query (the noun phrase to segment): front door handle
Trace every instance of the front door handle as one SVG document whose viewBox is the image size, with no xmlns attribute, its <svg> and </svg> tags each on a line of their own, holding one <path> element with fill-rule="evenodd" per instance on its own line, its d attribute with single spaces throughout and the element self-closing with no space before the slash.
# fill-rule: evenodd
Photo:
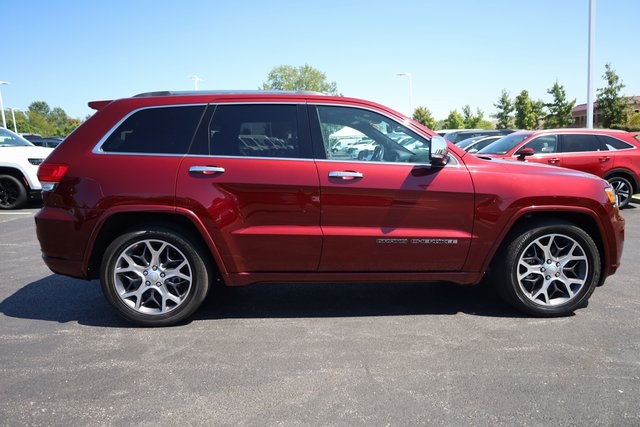
<svg viewBox="0 0 640 427">
<path fill-rule="evenodd" d="M 205 175 L 211 175 L 225 172 L 225 168 L 221 167 L 209 166 L 192 166 L 189 168 L 189 172 L 192 173 L 200 174 Z"/>
<path fill-rule="evenodd" d="M 338 178 L 344 180 L 351 180 L 363 178 L 364 175 L 362 173 L 353 171 L 330 171 L 329 173 L 329 177 L 332 178 Z"/>
<path fill-rule="evenodd" d="M 560 159 L 558 158 L 550 158 L 549 160 L 548 158 L 548 163 L 554 165 L 559 163 L 560 161 Z"/>
</svg>

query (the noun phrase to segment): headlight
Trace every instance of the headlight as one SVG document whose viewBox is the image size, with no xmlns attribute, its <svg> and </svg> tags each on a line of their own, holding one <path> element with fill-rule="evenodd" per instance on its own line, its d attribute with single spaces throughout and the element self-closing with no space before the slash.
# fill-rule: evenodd
<svg viewBox="0 0 640 427">
<path fill-rule="evenodd" d="M 614 189 L 610 186 L 609 186 L 604 189 L 604 190 L 610 202 L 611 203 L 615 206 L 619 205 L 618 204 L 617 197 Z"/>
</svg>

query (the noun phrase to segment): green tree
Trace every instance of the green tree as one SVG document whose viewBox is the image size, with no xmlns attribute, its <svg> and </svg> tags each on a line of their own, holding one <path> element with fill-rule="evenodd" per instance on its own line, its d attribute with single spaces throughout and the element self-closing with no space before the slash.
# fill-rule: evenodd
<svg viewBox="0 0 640 427">
<path fill-rule="evenodd" d="M 444 122 L 442 128 L 447 129 L 459 129 L 464 128 L 464 117 L 456 110 L 452 110 Z"/>
<path fill-rule="evenodd" d="M 627 122 L 626 130 L 633 132 L 637 132 L 640 131 L 640 113 L 634 113 L 630 115 L 629 116 Z"/>
<path fill-rule="evenodd" d="M 615 70 L 612 69 L 610 63 L 605 64 L 605 72 L 602 78 L 607 82 L 607 87 L 597 89 L 597 102 L 603 127 L 609 128 L 615 125 L 625 125 L 628 115 L 628 99 L 620 94 L 625 85 L 621 81 Z"/>
<path fill-rule="evenodd" d="M 437 127 L 437 122 L 430 111 L 430 110 L 425 107 L 419 106 L 421 107 L 416 108 L 413 114 L 412 118 L 425 126 L 430 129 L 435 130 Z"/>
<path fill-rule="evenodd" d="M 514 103 L 515 113 L 515 127 L 521 129 L 536 129 L 543 114 L 544 104 L 542 101 L 534 101 L 529 98 L 528 90 L 523 90 L 515 99 Z"/>
<path fill-rule="evenodd" d="M 544 129 L 561 128 L 565 128 L 574 122 L 571 113 L 576 101 L 575 99 L 572 101 L 567 101 L 565 88 L 556 81 L 552 87 L 546 91 L 553 96 L 553 101 L 550 103 L 544 104 L 549 113 L 544 117 Z"/>
<path fill-rule="evenodd" d="M 325 73 L 322 72 L 307 64 L 296 68 L 288 65 L 283 65 L 273 68 L 269 73 L 267 77 L 267 81 L 262 84 L 262 90 L 282 90 L 297 91 L 301 90 L 314 91 L 332 95 L 339 95 L 336 82 L 328 82 Z"/>
<path fill-rule="evenodd" d="M 496 114 L 490 116 L 497 119 L 496 129 L 505 129 L 513 127 L 513 113 L 515 109 L 514 105 L 507 91 L 503 89 L 500 99 L 495 103 L 493 104 L 497 110 Z"/>
<path fill-rule="evenodd" d="M 480 123 L 484 121 L 484 113 L 478 108 L 475 115 L 471 112 L 471 108 L 468 104 L 463 107 L 462 112 L 463 119 L 464 123 L 464 127 L 468 129 L 478 128 L 480 127 Z"/>
<path fill-rule="evenodd" d="M 43 117 L 48 117 L 51 112 L 51 110 L 49 106 L 46 102 L 42 101 L 35 101 L 30 104 L 28 108 L 30 112 L 34 112 L 39 114 Z"/>
<path fill-rule="evenodd" d="M 58 107 L 51 109 L 47 103 L 43 101 L 36 101 L 31 104 L 26 112 L 16 111 L 15 116 L 15 127 L 19 133 L 33 133 L 45 136 L 66 136 L 81 124 L 83 120 L 70 118 L 62 108 Z M 13 116 L 9 110 L 7 113 L 7 127 L 14 130 Z"/>
</svg>

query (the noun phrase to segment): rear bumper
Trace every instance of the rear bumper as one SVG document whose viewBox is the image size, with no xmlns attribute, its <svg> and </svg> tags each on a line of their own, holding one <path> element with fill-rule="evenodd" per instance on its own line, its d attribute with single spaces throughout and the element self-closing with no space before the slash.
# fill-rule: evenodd
<svg viewBox="0 0 640 427">
<path fill-rule="evenodd" d="M 82 279 L 88 279 L 84 266 L 82 261 L 71 260 L 56 258 L 47 256 L 43 254 L 42 256 L 43 260 L 49 269 L 54 273 L 77 278 Z"/>
<path fill-rule="evenodd" d="M 85 256 L 88 237 L 85 227 L 81 227 L 79 219 L 72 215 L 72 211 L 57 208 L 45 207 L 35 214 L 36 232 L 41 248 L 43 260 L 49 269 L 55 273 L 84 279 L 88 278 L 87 260 Z"/>
</svg>

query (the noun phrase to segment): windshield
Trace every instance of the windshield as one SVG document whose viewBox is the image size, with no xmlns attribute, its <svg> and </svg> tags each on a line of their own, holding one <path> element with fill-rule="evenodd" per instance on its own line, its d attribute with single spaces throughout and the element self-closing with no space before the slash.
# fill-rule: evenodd
<svg viewBox="0 0 640 427">
<path fill-rule="evenodd" d="M 2 128 L 0 128 L 0 147 L 28 146 L 33 146 L 27 140 L 16 134 L 12 132 Z"/>
<path fill-rule="evenodd" d="M 455 145 L 463 149 L 465 149 L 469 146 L 476 142 L 478 140 L 484 138 L 484 136 L 479 136 L 475 137 L 469 138 L 459 141 Z"/>
<path fill-rule="evenodd" d="M 482 149 L 478 151 L 478 154 L 505 154 L 508 152 L 518 144 L 531 135 L 531 132 L 511 134 L 497 140 Z"/>
</svg>

